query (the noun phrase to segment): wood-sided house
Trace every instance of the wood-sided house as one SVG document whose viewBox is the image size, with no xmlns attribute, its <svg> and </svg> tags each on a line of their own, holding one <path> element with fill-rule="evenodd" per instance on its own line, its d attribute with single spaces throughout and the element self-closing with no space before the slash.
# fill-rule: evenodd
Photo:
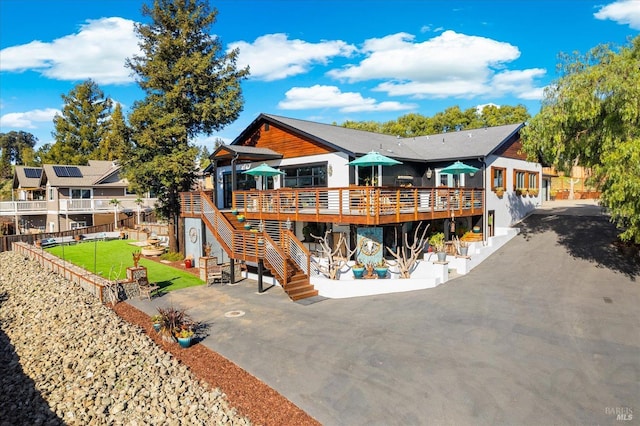
<svg viewBox="0 0 640 426">
<path fill-rule="evenodd" d="M 46 164 L 41 167 L 16 166 L 13 181 L 14 201 L 0 202 L 0 215 L 12 217 L 21 233 L 56 232 L 114 222 L 114 208 L 118 208 L 118 218 L 123 218 L 139 209 L 146 211 L 152 208 L 155 202 L 154 198 L 143 198 L 141 203 L 136 203 L 137 195 L 128 191 L 128 182 L 120 176 L 121 165 L 114 161 L 106 161 L 90 160 L 87 166 Z M 112 204 L 111 200 L 119 200 L 118 206 Z"/>
<path fill-rule="evenodd" d="M 508 227 L 520 220 L 540 203 L 541 165 L 527 161 L 521 150 L 519 131 L 525 123 L 407 138 L 403 138 L 261 113 L 231 144 L 220 146 L 212 155 L 208 170 L 214 191 L 182 193 L 182 214 L 185 220 L 186 254 L 202 256 L 202 242 L 214 240 L 232 261 L 241 260 L 266 264 L 286 290 L 291 276 L 311 275 L 308 258 L 312 245 L 301 243 L 309 234 L 324 235 L 325 230 L 346 235 L 352 247 L 358 245 L 364 235 L 385 247 L 400 244 L 403 233 L 411 235 L 417 223 L 431 223 L 430 231 L 444 231 L 449 239 L 453 232 L 460 234 L 478 226 L 484 239 L 491 236 L 501 227 Z M 356 167 L 348 163 L 372 151 L 376 151 L 402 163 L 392 166 Z M 458 160 L 477 168 L 478 172 L 458 175 L 445 174 L 440 171 Z M 265 163 L 282 172 L 273 176 L 255 177 L 245 172 Z"/>
</svg>

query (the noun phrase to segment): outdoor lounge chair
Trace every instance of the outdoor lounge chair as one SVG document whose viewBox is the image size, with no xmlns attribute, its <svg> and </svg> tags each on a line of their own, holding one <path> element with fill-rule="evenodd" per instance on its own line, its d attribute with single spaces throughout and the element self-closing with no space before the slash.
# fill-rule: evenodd
<svg viewBox="0 0 640 426">
<path fill-rule="evenodd" d="M 154 291 L 158 295 L 159 286 L 157 284 L 149 282 L 147 277 L 139 277 L 137 281 L 139 289 L 139 293 L 140 299 L 147 297 L 150 301 L 153 296 Z"/>
</svg>

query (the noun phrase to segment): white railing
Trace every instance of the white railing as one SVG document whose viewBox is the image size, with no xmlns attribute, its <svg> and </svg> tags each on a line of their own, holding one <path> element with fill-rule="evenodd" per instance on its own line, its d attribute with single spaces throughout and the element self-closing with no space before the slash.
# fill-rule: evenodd
<svg viewBox="0 0 640 426">
<path fill-rule="evenodd" d="M 113 212 L 115 207 L 111 202 L 112 199 L 62 199 L 60 202 L 60 211 L 65 212 L 76 212 L 80 211 L 97 212 Z M 137 211 L 138 209 L 145 210 L 153 208 L 156 198 L 150 198 L 142 199 L 142 202 L 139 207 L 135 200 L 136 199 L 117 198 L 120 203 L 117 207 L 119 212 L 124 211 Z"/>
<path fill-rule="evenodd" d="M 43 211 L 47 211 L 47 201 L 7 201 L 5 202 L 0 202 L 0 212 L 5 213 L 17 213 L 26 212 Z"/>
<path fill-rule="evenodd" d="M 308 276 L 310 272 L 310 254 L 295 236 L 291 231 L 287 230 L 284 233 L 284 237 L 286 240 L 285 248 L 288 252 L 289 257 L 295 262 L 303 273 Z"/>
</svg>

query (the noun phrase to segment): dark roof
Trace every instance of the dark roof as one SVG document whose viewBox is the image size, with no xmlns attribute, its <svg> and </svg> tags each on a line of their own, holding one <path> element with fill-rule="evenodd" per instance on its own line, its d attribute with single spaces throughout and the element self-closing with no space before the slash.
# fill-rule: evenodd
<svg viewBox="0 0 640 426">
<path fill-rule="evenodd" d="M 523 127 L 524 123 L 515 124 L 478 129 L 456 131 L 434 135 L 406 138 L 346 128 L 339 126 L 289 118 L 270 114 L 261 114 L 242 134 L 246 134 L 251 131 L 253 126 L 262 120 L 277 123 L 290 131 L 304 135 L 316 141 L 328 145 L 353 157 L 357 157 L 374 150 L 395 159 L 409 161 L 431 161 L 483 157 L 488 156 L 505 143 Z M 233 143 L 238 143 L 245 139 L 241 134 Z"/>
<path fill-rule="evenodd" d="M 15 166 L 14 174 L 13 187 L 14 189 L 21 188 L 25 189 L 30 188 L 40 188 L 42 185 L 42 181 L 43 177 L 42 168 L 38 167 L 24 166 Z"/>
</svg>

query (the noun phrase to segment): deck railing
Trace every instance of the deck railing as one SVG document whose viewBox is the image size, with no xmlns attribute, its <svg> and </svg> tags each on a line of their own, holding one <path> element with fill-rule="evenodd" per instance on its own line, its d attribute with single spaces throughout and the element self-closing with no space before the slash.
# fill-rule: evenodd
<svg viewBox="0 0 640 426">
<path fill-rule="evenodd" d="M 346 188 L 316 188 L 300 189 L 286 188 L 262 191 L 234 191 L 233 196 L 233 207 L 245 214 L 261 214 L 274 216 L 284 220 L 289 216 L 293 221 L 298 215 L 315 216 L 320 220 L 322 215 L 333 215 L 347 222 L 351 216 L 383 217 L 395 215 L 399 221 L 401 215 L 451 212 L 457 215 L 481 214 L 484 204 L 484 190 L 476 188 L 456 188 L 442 187 L 432 188 L 414 187 L 410 188 L 372 187 L 353 187 Z"/>
</svg>

